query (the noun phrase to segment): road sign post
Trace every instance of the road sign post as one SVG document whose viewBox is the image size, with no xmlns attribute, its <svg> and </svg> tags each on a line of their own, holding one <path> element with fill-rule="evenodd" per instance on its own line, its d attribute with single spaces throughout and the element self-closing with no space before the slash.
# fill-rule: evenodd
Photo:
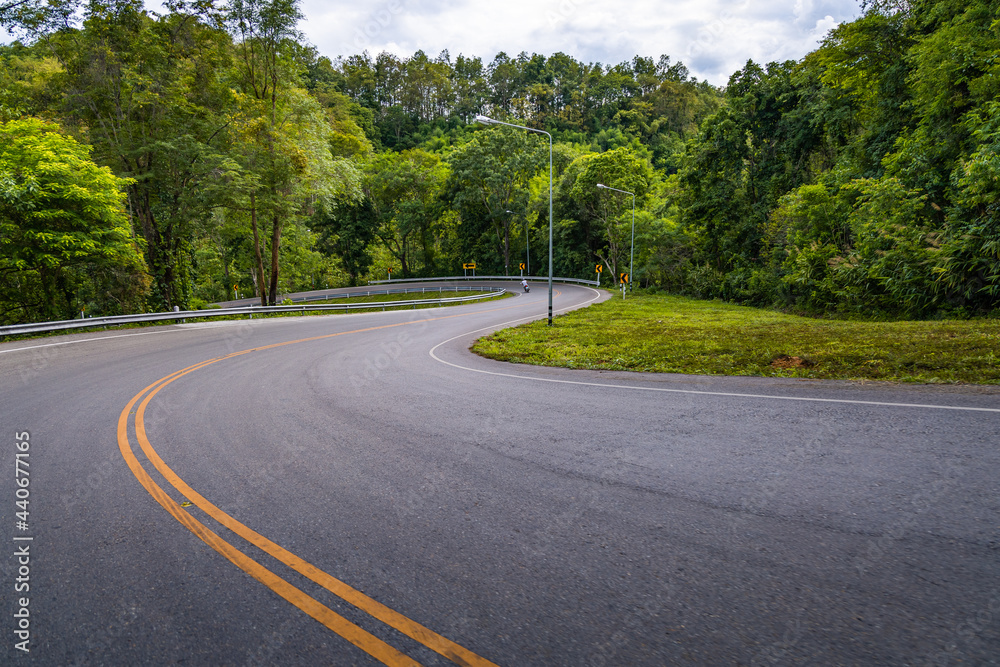
<svg viewBox="0 0 1000 667">
<path fill-rule="evenodd" d="M 603 271 L 603 265 L 599 264 L 597 264 L 595 268 L 595 273 L 596 271 L 597 277 L 598 287 L 600 287 L 600 283 L 601 275 Z"/>
<path fill-rule="evenodd" d="M 622 291 L 623 299 L 625 298 L 626 287 L 629 281 L 629 273 L 621 273 L 620 276 L 621 287 Z"/>
<path fill-rule="evenodd" d="M 468 277 L 467 271 L 472 269 L 473 273 L 473 277 L 475 277 L 476 262 L 463 263 L 463 270 L 466 272 L 463 276 Z"/>
</svg>

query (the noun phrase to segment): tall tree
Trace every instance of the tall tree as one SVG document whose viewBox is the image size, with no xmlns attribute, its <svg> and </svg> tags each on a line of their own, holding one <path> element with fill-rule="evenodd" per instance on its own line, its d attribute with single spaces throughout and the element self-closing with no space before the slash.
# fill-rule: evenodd
<svg viewBox="0 0 1000 667">
<path fill-rule="evenodd" d="M 472 122 L 477 114 L 481 113 L 488 94 L 488 88 L 481 59 L 477 57 L 466 57 L 460 54 L 457 58 L 452 69 L 453 87 L 456 97 L 455 112 L 462 121 L 466 123 Z"/>
<path fill-rule="evenodd" d="M 334 133 L 320 104 L 303 89 L 293 88 L 284 92 L 275 108 L 273 126 L 270 106 L 249 95 L 239 95 L 227 129 L 229 139 L 230 169 L 217 188 L 219 198 L 231 209 L 245 218 L 252 241 L 255 286 L 262 305 L 276 303 L 281 269 L 282 233 L 285 226 L 313 213 L 327 198 L 352 200 L 358 197 L 360 175 L 351 158 L 332 156 L 331 143 Z"/>
<path fill-rule="evenodd" d="M 648 160 L 627 148 L 620 148 L 602 153 L 592 153 L 579 157 L 565 174 L 560 184 L 559 195 L 560 213 L 565 216 L 564 234 L 570 233 L 572 227 L 578 227 L 577 240 L 586 244 L 591 257 L 597 258 L 616 279 L 621 272 L 627 270 L 631 248 L 632 198 L 619 192 L 599 189 L 598 184 L 634 193 L 636 209 L 641 209 L 653 183 L 654 175 Z"/>
<path fill-rule="evenodd" d="M 386 152 L 377 156 L 366 166 L 363 189 L 366 201 L 357 214 L 362 217 L 359 221 L 371 221 L 373 233 L 400 264 L 401 275 L 405 277 L 413 274 L 418 265 L 433 270 L 435 249 L 432 234 L 432 226 L 439 216 L 439 196 L 448 171 L 438 156 L 415 148 L 399 153 Z"/>
<path fill-rule="evenodd" d="M 510 243 L 513 218 L 508 210 L 522 211 L 527 209 L 530 180 L 547 161 L 547 145 L 536 135 L 530 136 L 521 130 L 501 126 L 476 132 L 472 140 L 455 150 L 449 158 L 452 173 L 448 184 L 448 195 L 451 203 L 460 214 L 467 237 L 465 251 L 471 254 L 489 248 L 493 250 L 486 257 L 499 257 L 499 263 L 495 260 L 482 262 L 487 266 L 491 265 L 508 273 L 510 269 Z M 493 242 L 483 243 L 485 234 L 493 237 Z"/>
<path fill-rule="evenodd" d="M 294 141 L 285 133 L 286 123 L 292 113 L 291 96 L 297 82 L 292 46 L 302 37 L 295 26 L 302 17 L 297 0 L 232 0 L 227 11 L 228 25 L 237 42 L 237 72 L 243 99 L 240 109 L 240 124 L 237 141 L 249 177 L 242 182 L 248 186 L 245 206 L 250 218 L 258 279 L 257 290 L 262 305 L 274 304 L 277 296 L 280 270 L 280 250 L 282 229 L 301 203 L 296 198 L 295 187 L 308 168 L 305 155 L 295 150 Z"/>
<path fill-rule="evenodd" d="M 318 246 L 320 250 L 336 257 L 341 261 L 344 271 L 348 274 L 350 287 L 358 285 L 361 277 L 372 264 L 371 248 L 376 236 L 378 222 L 376 217 L 375 210 L 370 200 L 364 199 L 357 203 L 332 207 L 324 207 L 312 218 L 311 225 L 320 235 Z"/>
<path fill-rule="evenodd" d="M 107 167 L 99 167 L 90 160 L 89 148 L 62 134 L 57 125 L 30 118 L 0 124 L 0 321 L 15 322 L 69 318 L 89 304 L 103 314 L 118 314 L 141 309 L 148 282 L 140 248 L 131 232 L 125 212 L 123 189 L 129 181 L 116 177 Z"/>
<path fill-rule="evenodd" d="M 198 188 L 213 177 L 224 122 L 219 111 L 228 100 L 228 89 L 220 85 L 216 72 L 226 63 L 228 44 L 225 34 L 204 24 L 193 14 L 173 12 L 156 20 L 149 17 L 138 0 L 90 3 L 85 13 L 84 30 L 59 32 L 46 38 L 47 48 L 60 59 L 64 72 L 53 80 L 63 96 L 62 112 L 68 126 L 86 137 L 95 149 L 95 158 L 132 180 L 128 190 L 128 206 L 146 243 L 148 264 L 154 280 L 153 302 L 156 308 L 185 307 L 190 297 L 190 244 L 194 221 L 207 213 Z"/>
</svg>

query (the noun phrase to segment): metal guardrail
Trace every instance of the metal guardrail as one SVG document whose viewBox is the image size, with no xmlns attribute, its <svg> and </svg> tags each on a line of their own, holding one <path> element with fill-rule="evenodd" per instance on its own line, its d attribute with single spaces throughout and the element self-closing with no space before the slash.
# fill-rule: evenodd
<svg viewBox="0 0 1000 667">
<path fill-rule="evenodd" d="M 324 300 L 336 298 L 349 298 L 378 295 L 428 293 L 448 291 L 482 291 L 486 288 L 467 286 L 439 286 L 435 287 L 420 287 L 392 289 L 371 290 L 343 293 L 311 295 L 302 297 L 285 297 L 295 303 L 308 303 L 309 301 Z"/>
<path fill-rule="evenodd" d="M 496 297 L 504 294 L 506 290 L 499 288 L 489 288 L 484 293 L 465 296 L 402 301 L 370 302 L 351 304 L 309 304 L 304 302 L 300 305 L 255 306 L 183 311 L 176 311 L 130 315 L 99 317 L 81 319 L 0 326 L 0 337 L 97 327 L 104 327 L 125 324 L 157 322 L 239 315 L 247 315 L 251 318 L 256 314 L 291 312 L 302 312 L 322 310 L 348 310 L 412 307 L 423 305 L 458 303 Z M 323 299 L 346 298 L 339 295 L 327 295 Z"/>
<path fill-rule="evenodd" d="M 436 277 L 424 278 L 396 279 L 389 280 L 369 281 L 367 282 L 372 285 L 381 284 L 415 282 L 429 282 L 444 281 L 467 280 L 479 280 L 500 281 L 507 280 L 520 282 L 523 277 L 535 283 L 548 282 L 548 276 L 493 276 L 477 275 L 473 276 Z M 573 283 L 596 286 L 599 286 L 599 281 L 593 280 L 580 279 L 557 277 L 553 277 L 553 282 Z"/>
</svg>

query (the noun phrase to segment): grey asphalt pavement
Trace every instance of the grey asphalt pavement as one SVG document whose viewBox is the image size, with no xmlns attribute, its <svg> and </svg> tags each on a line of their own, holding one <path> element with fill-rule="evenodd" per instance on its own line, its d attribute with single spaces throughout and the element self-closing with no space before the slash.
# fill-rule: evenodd
<svg viewBox="0 0 1000 667">
<path fill-rule="evenodd" d="M 119 418 L 131 400 L 162 378 L 203 361 L 219 360 L 173 380 L 148 401 L 124 411 L 125 434 L 138 464 L 176 503 L 189 502 L 140 447 L 135 418 L 141 412 L 149 444 L 179 479 L 249 529 L 404 617 L 499 665 L 988 665 L 1000 662 L 1000 390 L 973 386 L 942 387 L 579 371 L 504 364 L 472 356 L 467 347 L 487 330 L 546 315 L 546 290 L 539 283 L 527 296 L 460 307 L 306 318 L 261 319 L 88 333 L 0 344 L 0 541 L 2 664 L 376 665 L 384 663 L 311 617 L 215 550 L 164 509 L 140 483 L 119 448 Z M 196 503 L 178 509 L 308 597 L 421 665 L 455 664 L 388 623 L 378 620 L 242 537 Z M 558 285 L 555 308 L 581 307 L 599 295 L 586 287 Z"/>
</svg>

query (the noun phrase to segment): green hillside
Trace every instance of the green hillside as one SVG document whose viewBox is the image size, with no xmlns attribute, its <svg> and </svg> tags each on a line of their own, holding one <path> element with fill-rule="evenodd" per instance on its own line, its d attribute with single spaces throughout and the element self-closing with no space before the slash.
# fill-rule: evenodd
<svg viewBox="0 0 1000 667">
<path fill-rule="evenodd" d="M 861 18 L 839 26 L 801 62 L 748 63 L 721 89 L 695 79 L 683 64 L 665 56 L 615 64 L 583 63 L 566 54 L 426 55 L 363 54 L 332 60 L 303 43 L 295 0 L 173 3 L 159 16 L 137 2 L 31 0 L 0 5 L 0 23 L 22 38 L 0 49 L 0 134 L 34 139 L 0 143 L 0 323 L 196 306 L 232 297 L 234 285 L 271 303 L 279 293 L 362 283 L 370 277 L 453 275 L 474 260 L 480 273 L 517 273 L 521 261 L 536 275 L 548 273 L 549 154 L 546 136 L 506 127 L 475 124 L 477 113 L 548 132 L 552 139 L 555 274 L 591 278 L 599 263 L 607 276 L 630 271 L 634 197 L 635 208 L 634 282 L 671 293 L 818 314 L 887 318 L 964 318 L 995 313 L 1000 305 L 1000 1 L 865 2 Z"/>
</svg>

